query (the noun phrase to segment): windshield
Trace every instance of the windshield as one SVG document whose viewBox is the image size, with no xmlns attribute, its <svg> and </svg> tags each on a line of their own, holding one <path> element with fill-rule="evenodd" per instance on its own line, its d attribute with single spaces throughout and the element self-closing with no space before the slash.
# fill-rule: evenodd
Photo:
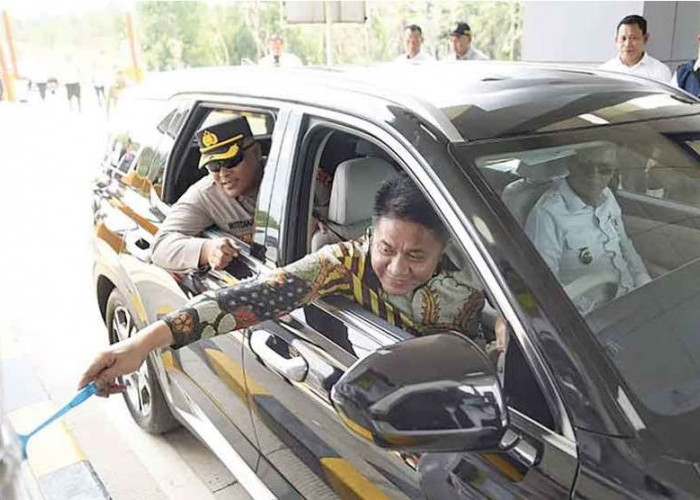
<svg viewBox="0 0 700 500">
<path fill-rule="evenodd" d="M 485 145 L 461 160 L 473 162 L 510 210 L 633 391 L 651 412 L 662 415 L 682 415 L 700 407 L 700 196 L 700 117 L 695 116 L 581 130 Z"/>
</svg>

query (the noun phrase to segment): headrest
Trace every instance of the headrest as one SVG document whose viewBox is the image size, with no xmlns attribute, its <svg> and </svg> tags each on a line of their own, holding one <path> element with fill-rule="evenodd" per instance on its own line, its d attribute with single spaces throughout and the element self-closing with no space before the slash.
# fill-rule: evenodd
<svg viewBox="0 0 700 500">
<path fill-rule="evenodd" d="M 576 156 L 574 151 L 568 150 L 555 153 L 549 153 L 545 156 L 535 154 L 522 157 L 519 165 L 515 171 L 517 175 L 533 181 L 546 181 L 568 177 L 569 171 L 569 166 Z"/>
<path fill-rule="evenodd" d="M 372 215 L 376 191 L 384 180 L 397 175 L 396 170 L 387 162 L 379 158 L 366 157 L 350 159 L 339 164 L 334 176 L 329 205 L 328 219 L 338 224 L 346 225 L 370 219 Z"/>
</svg>

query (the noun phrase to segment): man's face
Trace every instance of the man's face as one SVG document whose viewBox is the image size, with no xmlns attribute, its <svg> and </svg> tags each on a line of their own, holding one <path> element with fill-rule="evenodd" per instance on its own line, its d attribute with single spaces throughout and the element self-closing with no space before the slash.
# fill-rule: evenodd
<svg viewBox="0 0 700 500">
<path fill-rule="evenodd" d="M 233 198 L 234 197 L 245 195 L 252 191 L 257 187 L 261 172 L 260 157 L 260 146 L 255 143 L 244 151 L 244 159 L 237 166 L 230 168 L 222 168 L 218 171 L 212 173 L 215 183 L 222 188 L 226 195 Z"/>
<path fill-rule="evenodd" d="M 450 41 L 450 45 L 453 52 L 456 56 L 460 57 L 464 55 L 469 51 L 471 42 L 471 35 L 454 35 L 454 34 L 449 37 Z"/>
<path fill-rule="evenodd" d="M 270 53 L 274 56 L 280 57 L 282 55 L 283 49 L 283 45 L 282 41 L 277 39 L 274 39 L 269 42 L 269 49 Z"/>
<path fill-rule="evenodd" d="M 582 200 L 585 203 L 592 206 L 597 206 L 603 191 L 609 184 L 612 178 L 616 165 L 616 156 L 614 150 L 602 150 L 594 152 L 584 153 L 578 159 L 567 178 L 569 184 L 572 189 Z"/>
<path fill-rule="evenodd" d="M 407 54 L 411 57 L 415 57 L 419 52 L 421 47 L 422 41 L 422 37 L 420 33 L 416 30 L 405 30 L 404 46 Z"/>
<path fill-rule="evenodd" d="M 615 40 L 617 44 L 619 57 L 625 64 L 630 65 L 636 64 L 643 57 L 645 45 L 648 39 L 648 34 L 645 35 L 637 24 L 624 24 L 619 27 Z"/>
<path fill-rule="evenodd" d="M 374 224 L 370 251 L 372 267 L 383 288 L 388 294 L 403 295 L 411 292 L 431 278 L 435 271 L 446 244 L 436 238 L 433 231 L 420 224 L 390 217 L 381 217 Z"/>
</svg>

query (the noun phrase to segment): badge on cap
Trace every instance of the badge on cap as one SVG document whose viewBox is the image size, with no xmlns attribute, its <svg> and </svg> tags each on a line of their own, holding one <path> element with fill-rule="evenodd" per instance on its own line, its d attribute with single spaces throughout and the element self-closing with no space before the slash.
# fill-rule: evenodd
<svg viewBox="0 0 700 500">
<path fill-rule="evenodd" d="M 205 131 L 202 136 L 201 141 L 203 146 L 208 147 L 209 147 L 219 142 L 219 140 L 217 136 L 213 133 L 209 131 Z"/>
<path fill-rule="evenodd" d="M 586 265 L 588 265 L 592 262 L 593 258 L 593 257 L 588 247 L 585 247 L 579 250 L 579 258 L 580 262 Z"/>
</svg>

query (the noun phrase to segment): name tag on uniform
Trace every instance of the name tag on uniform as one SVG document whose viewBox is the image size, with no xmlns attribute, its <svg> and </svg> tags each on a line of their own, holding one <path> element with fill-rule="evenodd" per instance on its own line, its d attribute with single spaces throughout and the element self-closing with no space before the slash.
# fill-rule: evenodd
<svg viewBox="0 0 700 500">
<path fill-rule="evenodd" d="M 588 265 L 592 262 L 593 258 L 592 254 L 589 248 L 585 247 L 580 249 L 579 254 L 579 261 L 584 264 Z"/>
</svg>

